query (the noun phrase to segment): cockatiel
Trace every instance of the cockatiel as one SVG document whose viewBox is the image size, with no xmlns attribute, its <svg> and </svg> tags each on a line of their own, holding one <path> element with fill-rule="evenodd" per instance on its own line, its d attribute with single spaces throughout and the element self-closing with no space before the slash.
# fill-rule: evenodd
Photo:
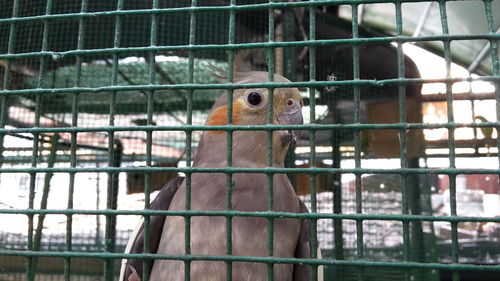
<svg viewBox="0 0 500 281">
<path fill-rule="evenodd" d="M 310 221 L 288 218 L 274 218 L 273 256 L 285 258 L 310 258 Z M 232 221 L 232 255 L 264 257 L 268 255 L 268 236 L 269 226 L 267 218 L 233 216 Z M 222 256 L 226 255 L 226 218 L 217 216 L 193 216 L 190 225 L 190 247 L 192 255 L 209 255 Z M 261 212 L 268 210 L 268 179 L 265 173 L 233 173 L 232 178 L 233 184 L 231 209 L 236 211 Z M 227 175 L 222 173 L 193 173 L 191 177 L 191 210 L 208 211 L 226 211 Z M 185 255 L 185 219 L 181 216 L 152 216 L 150 223 L 150 252 L 169 255 Z M 268 167 L 268 139 L 266 131 L 233 131 L 232 167 L 259 168 Z M 256 89 L 237 89 L 233 91 L 232 123 L 236 125 L 267 125 L 269 92 L 266 88 Z M 227 166 L 227 131 L 204 131 L 193 161 L 193 167 L 222 168 Z M 273 94 L 273 123 L 287 125 L 303 124 L 301 109 L 303 102 L 297 88 L 277 88 Z M 274 174 L 273 179 L 273 210 L 277 212 L 289 212 L 293 213 L 308 212 L 307 208 L 297 197 L 286 174 Z M 181 211 L 186 209 L 186 187 L 183 179 L 175 179 L 164 187 L 152 203 L 151 209 Z M 190 266 L 190 281 L 218 281 L 227 280 L 226 262 L 221 261 L 193 260 Z M 149 280 L 160 280 L 177 281 L 184 280 L 184 262 L 177 260 L 154 260 Z M 267 280 L 268 275 L 267 264 L 251 262 L 232 262 L 232 280 L 237 281 L 249 280 L 254 281 Z M 286 130 L 275 130 L 273 134 L 272 142 L 273 150 L 273 167 L 284 167 L 284 159 L 290 143 L 297 140 L 296 131 Z M 303 281 L 311 279 L 311 269 L 309 265 L 289 264 L 274 264 L 274 281 Z M 214 104 L 206 122 L 207 126 L 227 124 L 227 93 L 224 93 Z M 122 267 L 120 281 L 136 281 L 142 278 L 142 259 L 129 259 Z M 247 72 L 234 74 L 235 83 L 260 83 L 268 81 L 268 72 Z M 130 253 L 143 253 L 143 226 L 131 237 L 126 251 Z M 284 83 L 291 82 L 280 75 L 274 75 L 274 81 Z"/>
</svg>

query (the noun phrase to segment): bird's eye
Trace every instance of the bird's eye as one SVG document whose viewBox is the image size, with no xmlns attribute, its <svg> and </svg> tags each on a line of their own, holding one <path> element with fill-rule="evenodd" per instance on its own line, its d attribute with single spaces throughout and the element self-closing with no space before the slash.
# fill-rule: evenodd
<svg viewBox="0 0 500 281">
<path fill-rule="evenodd" d="M 247 95 L 247 99 L 248 103 L 254 106 L 259 105 L 261 103 L 262 99 L 262 97 L 260 93 L 255 91 L 252 91 Z"/>
</svg>

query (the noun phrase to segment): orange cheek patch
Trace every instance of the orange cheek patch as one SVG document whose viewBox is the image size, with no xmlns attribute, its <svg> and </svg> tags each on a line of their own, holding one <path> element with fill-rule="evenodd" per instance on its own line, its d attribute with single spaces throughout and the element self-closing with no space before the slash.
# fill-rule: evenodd
<svg viewBox="0 0 500 281">
<path fill-rule="evenodd" d="M 213 111 L 209 117 L 207 122 L 206 125 L 211 126 L 223 125 L 227 125 L 227 121 L 228 109 L 227 105 L 224 105 L 217 108 Z M 239 123 L 239 119 L 242 108 L 242 106 L 239 102 L 235 102 L 234 104 L 233 102 L 232 115 L 232 124 L 237 124 Z M 210 133 L 222 133 L 226 131 L 224 131 L 207 131 Z"/>
</svg>

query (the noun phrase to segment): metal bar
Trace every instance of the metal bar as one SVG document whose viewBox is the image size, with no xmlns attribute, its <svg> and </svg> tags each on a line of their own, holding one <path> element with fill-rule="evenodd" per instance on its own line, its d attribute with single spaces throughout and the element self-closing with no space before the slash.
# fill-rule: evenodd
<svg viewBox="0 0 500 281">
<path fill-rule="evenodd" d="M 406 130 L 402 128 L 399 130 L 398 134 L 400 145 L 399 149 L 400 159 L 400 164 L 401 168 L 408 168 L 407 151 L 407 141 Z M 409 214 L 410 205 L 409 198 L 409 184 L 408 175 L 401 175 L 401 182 L 402 206 L 402 214 Z M 411 260 L 411 247 L 410 226 L 409 222 L 403 221 L 403 258 L 406 262 Z M 398 85 L 398 98 L 399 120 L 400 123 L 406 123 L 406 89 L 404 85 Z M 398 78 L 400 79 L 405 77 L 403 46 L 402 42 L 397 42 L 397 62 Z M 396 3 L 395 7 L 396 21 L 396 35 L 402 35 L 402 18 L 401 3 Z M 406 281 L 410 281 L 413 278 L 411 270 L 405 270 L 404 275 Z"/>
<path fill-rule="evenodd" d="M 363 221 L 357 220 L 356 223 L 356 259 L 363 259 L 364 257 Z M 362 214 L 362 183 L 360 174 L 355 174 L 355 196 L 356 214 Z M 359 29 L 358 25 L 361 21 L 360 17 L 361 13 L 359 5 L 354 4 L 351 6 L 352 12 L 352 38 L 359 38 Z M 360 108 L 361 90 L 359 85 L 353 87 L 354 111 L 354 124 L 360 124 Z M 360 80 L 359 51 L 359 45 L 352 45 L 352 53 L 353 61 L 352 59 L 353 73 L 353 81 Z M 360 130 L 356 130 L 354 136 L 354 143 L 355 149 L 354 153 L 355 165 L 356 169 L 361 169 L 361 155 Z M 364 270 L 360 266 L 357 277 L 360 281 L 364 280 Z"/>
<path fill-rule="evenodd" d="M 34 227 L 34 215 L 28 215 L 28 226 L 27 241 L 28 250 L 35 250 L 35 243 L 33 235 Z M 29 194 L 28 209 L 34 209 L 35 192 L 36 184 L 36 172 L 30 173 Z M 32 167 L 36 168 L 38 163 L 39 143 L 39 133 L 33 133 L 33 144 L 31 166 Z M 35 266 L 36 260 L 32 258 L 28 258 L 26 270 L 26 280 L 31 281 L 35 280 Z M 16 28 L 16 24 L 11 24 L 10 28 L 8 53 L 14 52 Z M 40 122 L 40 110 L 41 94 L 37 94 L 35 100 L 35 115 L 34 126 L 39 126 Z M 44 31 L 43 36 L 42 49 L 47 46 L 48 25 L 44 25 Z M 13 6 L 13 18 L 18 17 L 19 7 L 19 1 L 14 1 Z M 40 66 L 41 72 L 37 83 L 40 89 L 43 86 L 41 78 L 41 74 L 44 70 L 44 62 L 42 59 Z M 9 60 L 5 72 L 5 78 L 7 82 L 6 86 L 8 87 L 9 79 L 9 74 L 10 62 Z"/>
<path fill-rule="evenodd" d="M 360 220 L 380 220 L 415 221 L 427 221 L 432 222 L 436 221 L 449 222 L 500 222 L 500 217 L 476 217 L 454 216 L 407 215 L 386 215 L 364 214 L 343 214 L 321 213 L 314 214 L 310 213 L 298 213 L 276 212 L 254 212 L 232 211 L 171 211 L 149 210 L 82 210 L 74 209 L 70 210 L 62 209 L 49 209 L 45 210 L 29 209 L 0 209 L 0 214 L 57 214 L 88 215 L 144 215 L 192 216 L 224 216 L 229 217 L 233 216 L 250 217 L 269 217 L 280 218 L 313 219 L 337 219 Z"/>
<path fill-rule="evenodd" d="M 70 155 L 70 168 L 77 168 L 77 156 L 78 140 L 77 142 L 78 132 L 71 132 Z M 72 246 L 73 218 L 71 214 L 66 214 L 66 251 L 72 251 Z M 69 173 L 69 183 L 68 190 L 67 209 L 69 210 L 73 209 L 73 202 L 75 182 L 75 173 Z M 72 106 L 72 115 L 71 117 L 72 121 L 71 126 L 77 128 L 78 128 L 78 115 L 79 93 L 73 93 Z M 85 18 L 80 18 L 78 23 L 79 27 L 78 36 L 77 49 L 84 49 L 85 23 Z M 75 65 L 76 69 L 75 74 L 75 80 L 74 87 L 80 87 L 82 66 L 82 59 L 80 56 L 76 56 L 76 60 Z M 65 281 L 70 281 L 71 277 L 71 259 L 67 257 L 64 261 L 64 277 Z M 81 13 L 87 12 L 88 6 L 88 0 L 83 0 L 81 6 Z"/>
<path fill-rule="evenodd" d="M 342 129 L 357 130 L 355 129 L 366 130 L 401 129 L 401 128 L 410 129 L 428 129 L 451 128 L 495 128 L 500 126 L 500 121 L 495 122 L 467 123 L 448 122 L 444 123 L 391 123 L 369 124 L 365 123 L 355 124 L 319 124 L 297 125 L 256 125 L 251 127 L 240 125 L 217 125 L 212 126 L 192 125 L 170 126 L 115 126 L 93 127 L 80 127 L 82 128 L 66 127 L 40 128 L 39 127 L 25 128 L 14 128 L 0 129 L 0 133 L 10 134 L 31 133 L 60 133 L 83 132 L 110 132 L 133 131 L 201 131 L 261 131 L 284 130 L 294 130 L 309 129 L 317 131 Z"/>
<path fill-rule="evenodd" d="M 438 174 L 448 175 L 471 174 L 493 174 L 500 173 L 500 168 L 469 168 L 465 169 L 451 168 L 404 168 L 386 169 L 380 168 L 376 169 L 372 168 L 282 168 L 269 167 L 265 168 L 244 168 L 236 167 L 214 168 L 200 168 L 196 167 L 190 168 L 158 167 L 99 167 L 57 168 L 32 168 L 25 167 L 21 168 L 3 168 L 2 173 L 42 173 L 46 172 L 65 173 L 71 172 L 80 173 L 96 172 L 100 173 L 104 172 L 108 173 L 129 172 L 177 172 L 186 173 L 186 172 L 197 173 L 263 173 L 267 174 L 272 173 L 307 173 L 311 174 L 332 173 L 372 174 Z"/>
<path fill-rule="evenodd" d="M 311 241 L 310 243 L 311 259 L 317 259 L 319 255 L 318 251 L 317 224 L 317 219 L 311 219 Z M 316 81 L 316 50 L 315 46 L 308 46 L 309 56 L 309 81 Z M 311 208 L 310 212 L 313 214 L 317 213 L 316 175 L 312 174 L 309 176 L 310 184 Z M 312 6 L 308 6 L 309 26 L 309 39 L 313 42 L 316 38 L 316 17 L 315 8 Z M 316 144 L 316 131 L 309 129 L 309 140 L 311 148 L 311 151 L 309 159 L 309 167 L 314 168 L 316 164 L 316 154 L 314 148 Z M 310 124 L 316 123 L 316 116 L 315 109 L 316 101 L 315 97 L 316 91 L 316 87 L 309 87 L 310 113 Z M 318 266 L 312 266 L 312 280 L 318 280 Z"/>
<path fill-rule="evenodd" d="M 491 145 L 495 145 L 496 141 L 495 139 L 490 139 L 484 138 L 486 139 L 477 139 L 457 140 L 455 143 L 455 148 L 469 148 L 474 147 L 474 145 L 480 146 Z M 448 145 L 447 140 L 438 140 L 436 141 L 428 141 L 426 147 L 427 148 L 448 148 Z"/>
<path fill-rule="evenodd" d="M 283 48 L 283 62 L 284 76 L 293 81 L 297 81 L 297 49 L 293 47 Z M 294 41 L 295 37 L 295 33 L 297 29 L 297 24 L 295 20 L 295 15 L 293 9 L 284 9 L 283 12 L 283 41 Z"/>
<path fill-rule="evenodd" d="M 335 259 L 342 260 L 344 259 L 344 238 L 342 220 L 333 220 L 333 225 L 334 229 L 333 233 L 334 237 L 334 243 Z M 342 214 L 342 173 L 334 173 L 333 176 L 333 210 L 332 210 L 334 214 Z M 332 147 L 332 153 L 331 157 L 332 161 L 332 168 L 341 167 L 341 159 L 342 159 L 340 134 L 336 131 L 332 131 L 332 141 L 331 139 Z M 340 123 L 340 113 L 336 110 L 336 100 L 330 108 L 335 112 L 335 123 Z M 335 270 L 335 276 L 339 279 L 341 278 L 339 270 Z"/>
<path fill-rule="evenodd" d="M 46 210 L 47 206 L 51 183 L 50 182 L 54 173 L 45 173 L 41 201 L 39 210 Z M 33 243 L 33 251 L 39 251 L 41 247 L 42 232 L 43 226 L 44 221 L 46 214 L 39 214 L 37 220 L 37 225 Z M 51 139 L 50 155 L 47 163 L 48 167 L 53 167 L 55 163 L 57 155 L 58 144 L 59 136 L 55 135 Z M 30 275 L 34 277 L 36 272 L 37 266 L 37 259 L 33 258 L 30 264 L 31 268 L 27 269 L 32 273 Z"/>
<path fill-rule="evenodd" d="M 283 76 L 287 78 L 292 81 L 296 81 L 298 76 L 297 69 L 297 48 L 290 47 L 288 48 L 283 48 L 281 53 L 282 57 L 281 62 L 282 62 Z M 299 27 L 296 22 L 296 16 L 295 12 L 291 9 L 286 9 L 282 11 L 283 15 L 282 32 L 282 41 L 293 41 L 295 38 L 295 34 Z M 287 154 L 285 158 L 285 167 L 295 167 L 295 159 L 296 161 L 295 149 L 296 145 L 290 144 Z M 297 188 L 296 181 L 296 176 L 288 174 L 289 179 L 292 185 L 295 189 Z"/>
<path fill-rule="evenodd" d="M 333 1 L 337 5 L 354 5 L 367 4 L 390 3 L 415 3 L 428 2 L 428 0 L 334 0 L 318 0 L 316 1 L 284 2 L 276 2 L 253 4 L 230 6 L 203 6 L 191 7 L 192 6 L 183 7 L 151 9 L 127 10 L 115 10 L 94 12 L 82 14 L 76 13 L 55 14 L 44 16 L 28 16 L 16 18 L 17 17 L 0 19 L 0 24 L 25 21 L 31 21 L 47 19 L 60 19 L 79 18 L 83 17 L 87 18 L 120 16 L 133 15 L 162 14 L 186 13 L 193 12 L 230 11 L 238 12 L 256 10 L 281 9 L 299 7 L 315 7 L 328 5 L 332 5 Z"/>
<path fill-rule="evenodd" d="M 265 48 L 268 71 L 268 82 L 274 82 L 275 66 L 275 48 Z M 268 238 L 267 245 L 268 251 L 267 253 L 270 258 L 274 255 L 274 220 L 271 216 L 268 220 Z M 274 206 L 274 175 L 270 174 L 267 174 L 268 188 L 268 210 L 272 213 Z M 268 113 L 267 124 L 273 124 L 274 116 L 274 87 L 268 87 Z M 275 42 L 275 31 L 274 10 L 269 7 L 268 14 L 268 42 Z M 273 167 L 273 131 L 267 131 L 267 163 L 268 167 Z M 274 281 L 274 263 L 269 263 L 267 269 L 267 281 Z M 269 3 L 273 3 L 273 0 L 269 0 Z"/>
<path fill-rule="evenodd" d="M 459 259 L 458 235 L 457 223 L 451 222 L 451 237 L 452 245 L 451 256 L 452 262 L 457 263 Z M 457 210 L 456 201 L 456 175 L 449 175 L 450 205 L 450 210 L 452 217 L 457 215 L 456 208 Z M 449 168 L 455 168 L 455 128 L 448 128 L 449 164 Z M 452 83 L 446 83 L 447 109 L 447 114 L 448 122 L 453 123 L 454 121 L 453 99 L 452 92 Z M 440 15 L 442 31 L 445 36 L 449 34 L 447 18 L 446 2 L 440 0 L 439 5 Z M 444 41 L 444 55 L 446 66 L 446 78 L 451 77 L 451 55 L 450 48 L 451 42 L 447 41 Z M 452 281 L 460 281 L 460 274 L 456 271 L 452 271 Z"/>
<path fill-rule="evenodd" d="M 151 173 L 145 173 L 144 200 L 144 209 L 150 209 L 151 199 L 150 197 L 152 188 L 151 185 L 152 177 Z M 154 125 L 153 118 L 154 97 L 155 91 L 146 91 L 147 103 L 147 122 L 146 120 L 147 125 Z M 143 253 L 150 253 L 150 216 L 144 216 L 144 242 Z M 156 62 L 155 60 L 156 55 L 155 51 L 148 54 L 148 61 L 149 67 L 148 72 L 150 85 L 155 85 Z M 153 131 L 148 131 L 146 134 L 146 167 L 152 167 L 152 153 Z M 157 24 L 158 14 L 151 14 L 150 37 L 150 46 L 157 46 Z M 149 280 L 151 268 L 152 270 L 153 261 L 149 260 L 143 260 L 143 265 L 142 280 Z M 154 9 L 158 8 L 158 0 L 153 0 L 152 7 Z"/>
<path fill-rule="evenodd" d="M 107 192 L 106 209 L 116 209 L 117 201 L 117 193 L 118 189 L 117 182 L 118 173 L 108 172 L 107 187 Z M 106 251 L 111 253 L 115 251 L 116 235 L 115 227 L 116 225 L 116 215 L 107 215 L 106 220 L 105 239 Z M 115 160 L 116 154 L 116 146 L 114 132 L 108 132 L 108 167 L 114 167 L 116 164 Z M 120 46 L 122 26 L 122 20 L 121 16 L 117 15 L 114 18 L 114 23 L 115 27 L 113 44 L 115 48 Z M 113 127 L 116 109 L 116 92 L 114 91 L 109 94 L 109 125 Z M 104 262 L 104 268 L 103 277 L 105 281 L 109 281 L 113 280 L 114 272 L 114 265 L 112 260 L 106 259 Z M 118 58 L 118 54 L 113 54 L 112 60 L 113 61 L 111 81 L 110 82 L 112 86 L 117 85 L 118 77 L 118 69 L 119 65 Z M 118 10 L 123 10 L 123 0 L 118 0 L 116 8 Z"/>
<path fill-rule="evenodd" d="M 471 63 L 467 69 L 470 72 L 474 72 L 480 64 L 486 57 L 491 48 L 491 41 L 490 41 L 483 47 Z M 491 24 L 492 25 L 493 22 L 490 22 L 490 20 L 488 18 L 488 22 L 489 28 Z M 500 28 L 498 28 L 495 33 L 500 33 Z M 487 2 L 486 0 L 485 3 Z"/>
<path fill-rule="evenodd" d="M 186 90 L 193 89 L 205 90 L 206 89 L 224 89 L 229 90 L 255 88 L 266 88 L 270 87 L 279 88 L 302 87 L 316 87 L 329 86 L 346 87 L 362 85 L 367 86 L 379 86 L 402 85 L 414 84 L 435 83 L 443 83 L 472 82 L 479 81 L 496 82 L 500 81 L 500 77 L 496 76 L 476 76 L 478 77 L 425 79 L 409 78 L 399 79 L 369 80 L 361 79 L 356 81 L 352 80 L 338 81 L 317 81 L 295 82 L 285 83 L 279 82 L 275 82 L 235 84 L 228 83 L 214 84 L 187 84 L 165 85 L 135 85 L 113 86 L 106 86 L 94 88 L 82 87 L 44 89 L 1 90 L 0 94 L 7 95 L 36 94 L 44 93 L 51 94 L 69 94 L 77 92 L 95 93 L 110 92 L 114 91 L 118 92 L 142 90 L 161 90 L 182 89 Z"/>
<path fill-rule="evenodd" d="M 430 2 L 428 3 L 427 3 L 424 11 L 421 16 L 412 36 L 412 37 L 416 37 L 420 35 L 424 25 L 427 20 L 431 9 L 434 4 L 434 2 Z M 400 6 L 400 3 L 399 4 Z"/>
<path fill-rule="evenodd" d="M 226 217 L 226 255 L 230 256 L 233 252 L 232 245 L 232 217 Z M 231 211 L 232 207 L 233 179 L 232 181 L 233 173 L 226 173 L 226 184 L 227 188 L 226 201 L 226 210 Z M 228 168 L 232 167 L 233 157 L 232 151 L 233 145 L 233 131 L 228 129 L 226 142 L 227 166 Z M 235 9 L 230 9 L 229 12 L 228 40 L 228 44 L 234 44 L 235 40 Z M 232 125 L 233 119 L 233 89 L 227 89 L 227 122 L 228 126 Z M 228 65 L 227 82 L 231 84 L 234 82 L 234 62 L 235 50 L 228 50 Z M 232 270 L 233 263 L 230 261 L 226 261 L 226 278 L 231 281 L 233 276 Z M 236 0 L 230 0 L 229 7 L 234 8 L 236 5 Z"/>
<path fill-rule="evenodd" d="M 72 111 L 72 120 L 75 120 L 74 122 L 72 121 L 72 127 L 77 127 L 77 119 L 73 119 L 73 115 L 77 115 L 78 111 L 78 104 L 77 99 L 72 101 L 72 109 L 75 109 L 74 114 Z M 107 148 L 97 147 L 99 146 L 85 145 L 81 145 L 75 144 L 77 148 L 97 150 L 98 151 L 107 151 Z M 66 150 L 71 149 L 72 141 L 68 142 L 59 142 L 59 146 L 62 150 Z M 20 147 L 18 148 L 5 148 L 4 151 L 17 151 L 21 150 L 25 151 L 33 149 L 29 147 Z M 33 138 L 25 135 L 17 134 L 9 134 L 12 136 L 21 139 L 29 140 L 33 141 Z M 50 135 L 46 134 L 42 134 L 38 141 L 41 143 L 49 143 L 51 142 L 44 139 L 46 138 L 50 138 Z M 76 131 L 75 131 L 69 133 L 74 134 L 79 133 Z M 85 154 L 79 154 L 84 155 Z"/>
<path fill-rule="evenodd" d="M 336 45 L 350 45 L 366 43 L 371 43 L 412 42 L 417 42 L 440 41 L 444 42 L 459 41 L 482 40 L 499 40 L 500 34 L 474 34 L 472 35 L 437 35 L 416 37 L 406 36 L 395 37 L 391 36 L 385 36 L 369 38 L 326 39 L 308 40 L 285 42 L 273 42 L 226 44 L 207 44 L 209 45 L 200 44 L 191 46 L 185 45 L 146 47 L 119 47 L 99 49 L 72 50 L 60 52 L 44 51 L 46 52 L 28 52 L 12 54 L 1 54 L 0 59 L 22 58 L 48 56 L 56 61 L 68 56 L 81 55 L 112 54 L 123 53 L 131 53 L 157 51 L 159 52 L 197 50 L 229 50 L 277 47 L 292 47 Z"/>
<path fill-rule="evenodd" d="M 185 254 L 191 254 L 191 229 L 190 224 L 192 219 L 188 216 L 184 217 L 185 223 Z M 196 45 L 196 12 L 190 12 L 189 45 Z M 192 132 L 186 132 L 186 167 L 192 167 Z M 192 123 L 193 101 L 193 94 L 194 90 L 188 90 L 186 99 L 187 103 L 187 117 L 186 124 L 191 125 Z M 185 210 L 191 210 L 191 173 L 185 173 L 186 199 L 186 203 Z M 194 63 L 195 57 L 193 51 L 189 50 L 188 67 L 188 83 L 194 83 Z M 184 266 L 184 275 L 186 281 L 190 281 L 191 261 L 185 261 Z M 191 7 L 197 7 L 197 0 L 191 0 Z"/>
<path fill-rule="evenodd" d="M 494 100 L 495 98 L 495 93 L 479 93 L 475 92 L 473 93 L 470 91 L 466 93 L 454 93 L 453 96 L 453 100 L 466 100 L 470 101 L 481 100 Z M 446 101 L 446 94 L 430 94 L 426 95 L 422 95 L 422 101 L 425 102 L 442 101 Z"/>
<path fill-rule="evenodd" d="M 78 155 L 75 159 L 75 163 L 82 164 L 95 163 L 107 163 L 108 160 L 107 155 L 103 155 L 97 156 L 90 154 L 84 155 Z M 31 160 L 31 156 L 27 156 L 13 157 L 9 156 L 4 158 L 4 163 L 14 164 L 13 163 L 19 164 L 27 163 Z M 122 155 L 122 162 L 127 162 L 146 161 L 146 155 Z M 178 157 L 172 158 L 163 157 L 159 156 L 152 157 L 152 161 L 157 162 L 176 163 L 179 159 Z M 71 153 L 64 155 L 59 155 L 57 161 L 58 163 L 71 164 Z M 44 155 L 38 158 L 41 161 L 46 161 L 47 157 L 48 156 Z"/>
<path fill-rule="evenodd" d="M 178 260 L 181 261 L 188 260 L 195 261 L 204 260 L 208 261 L 243 262 L 274 263 L 299 264 L 308 264 L 313 266 L 326 265 L 340 265 L 347 266 L 370 267 L 399 268 L 434 269 L 442 269 L 458 271 L 474 270 L 475 271 L 500 271 L 500 266 L 496 265 L 486 265 L 458 264 L 454 263 L 450 264 L 430 263 L 400 262 L 387 262 L 365 261 L 354 260 L 350 261 L 345 261 L 330 259 L 305 259 L 289 258 L 234 256 L 229 256 L 225 255 L 221 256 L 193 255 L 157 255 L 135 254 L 113 253 L 72 252 L 64 252 L 42 251 L 37 252 L 31 251 L 10 251 L 0 250 L 0 255 L 20 256 L 29 257 L 73 257 L 116 259 L 130 258 L 153 259 Z"/>
<path fill-rule="evenodd" d="M 496 76 L 500 76 L 500 62 L 498 54 L 499 50 L 498 42 L 495 40 L 490 40 L 490 49 L 492 64 L 492 74 Z M 494 17 L 492 9 L 492 2 L 493 1 L 489 0 L 484 1 L 485 7 L 485 11 L 487 20 L 488 28 L 489 33 L 493 33 L 494 29 Z M 500 85 L 497 81 L 495 84 L 495 89 L 496 113 L 496 120 L 500 120 Z M 496 145 L 497 149 L 497 154 L 499 165 L 500 163 L 500 138 L 497 137 L 497 141 Z M 499 130 L 497 126 L 497 133 L 498 135 Z"/>
</svg>

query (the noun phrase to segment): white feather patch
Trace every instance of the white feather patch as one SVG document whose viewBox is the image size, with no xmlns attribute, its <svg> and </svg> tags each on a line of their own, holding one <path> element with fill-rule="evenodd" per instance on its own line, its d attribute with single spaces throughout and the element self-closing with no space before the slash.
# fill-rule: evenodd
<svg viewBox="0 0 500 281">
<path fill-rule="evenodd" d="M 124 252 L 125 253 L 127 254 L 131 252 L 130 251 L 134 242 L 143 223 L 144 219 L 143 216 L 139 221 L 139 222 L 133 231 L 129 239 Z M 128 259 L 122 259 L 121 264 L 120 272 L 119 281 L 123 281 L 127 260 Z"/>
</svg>

